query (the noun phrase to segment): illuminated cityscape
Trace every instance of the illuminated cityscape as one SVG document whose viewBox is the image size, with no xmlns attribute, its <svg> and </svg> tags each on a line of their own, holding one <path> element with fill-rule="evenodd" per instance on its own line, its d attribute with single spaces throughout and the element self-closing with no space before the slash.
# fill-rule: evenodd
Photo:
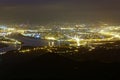
<svg viewBox="0 0 120 80">
<path fill-rule="evenodd" d="M 84 79 L 91 80 L 120 80 L 120 49 L 120 0 L 0 0 L 0 80 L 4 80 L 9 79 L 7 80 L 22 79 L 24 80 L 29 79 L 37 80 L 52 79 L 63 79 L 69 80 L 73 79 L 86 80 Z"/>
<path fill-rule="evenodd" d="M 85 24 L 81 24 L 65 25 L 64 24 L 61 26 L 57 25 L 58 27 L 57 28 L 53 26 L 54 27 L 46 26 L 34 26 L 34 29 L 30 29 L 30 27 L 26 27 L 22 28 L 18 25 L 19 26 L 15 26 L 9 25 L 5 26 L 1 25 L 0 28 L 0 45 L 1 43 L 0 50 L 0 56 L 1 56 L 7 61 L 13 62 L 14 64 L 18 64 L 15 61 L 17 61 L 18 63 L 20 58 L 20 61 L 22 57 L 26 57 L 24 61 L 24 58 L 22 63 L 24 63 L 28 58 L 29 55 L 31 61 L 32 57 L 36 57 L 45 55 L 49 55 L 52 56 L 53 54 L 59 56 L 71 59 L 77 61 L 82 62 L 88 60 L 86 61 L 91 61 L 96 60 L 100 62 L 106 63 L 110 63 L 114 62 L 119 61 L 119 57 L 118 55 L 120 47 L 120 27 L 119 25 L 117 26 L 106 24 L 102 24 L 98 26 L 96 25 L 93 26 L 89 24 L 89 26 Z M 14 61 L 11 60 L 16 60 Z M 54 64 L 55 65 L 58 63 Z"/>
<path fill-rule="evenodd" d="M 120 26 L 110 26 L 106 24 L 102 25 L 103 26 L 93 27 L 88 27 L 88 26 L 84 24 L 79 24 L 81 25 L 76 25 L 70 26 L 72 25 L 64 26 L 64 25 L 57 28 L 57 29 L 53 27 L 50 28 L 49 26 L 44 26 L 37 28 L 37 27 L 34 29 L 25 29 L 18 27 L 14 27 L 0 26 L 0 29 L 1 43 L 7 44 L 8 46 L 10 45 L 14 45 L 14 47 L 17 46 L 14 49 L 18 50 L 17 49 L 21 52 L 25 52 L 32 51 L 28 49 L 26 50 L 25 51 L 20 49 L 22 45 L 23 46 L 29 46 L 29 44 L 30 43 L 35 44 L 30 46 L 36 47 L 40 47 L 40 49 L 45 47 L 49 47 L 51 49 L 45 48 L 49 51 L 52 52 L 52 51 L 54 52 L 54 47 L 77 47 L 75 52 L 79 51 L 77 49 L 81 47 L 85 47 L 86 48 L 90 51 L 94 49 L 99 46 L 103 45 L 103 48 L 105 44 L 114 44 L 115 42 L 120 40 L 120 35 L 119 30 L 120 32 Z M 1 51 L 1 54 L 6 52 L 8 51 Z M 62 51 L 65 53 L 67 53 L 66 51 Z M 43 42 L 42 44 L 40 43 Z M 106 49 L 108 48 L 107 46 Z M 37 49 L 32 49 L 35 50 Z M 116 44 L 115 46 L 117 46 Z M 52 48 L 53 50 L 51 50 Z M 69 51 L 67 52 L 69 53 Z M 72 52 L 74 52 L 73 50 Z M 34 40 L 34 43 L 33 42 Z"/>
</svg>

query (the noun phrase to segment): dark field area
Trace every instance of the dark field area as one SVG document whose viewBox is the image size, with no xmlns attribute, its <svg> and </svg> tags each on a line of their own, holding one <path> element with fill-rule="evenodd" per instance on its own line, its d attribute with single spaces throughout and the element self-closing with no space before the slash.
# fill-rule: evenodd
<svg viewBox="0 0 120 80">
<path fill-rule="evenodd" d="M 82 59 L 82 60 L 79 61 L 74 57 L 79 55 L 73 55 L 74 59 L 66 56 L 60 55 L 53 53 L 44 53 L 44 54 L 40 51 L 27 53 L 25 54 L 20 54 L 19 52 L 15 51 L 11 51 L 4 55 L 1 55 L 0 58 L 1 63 L 0 64 L 0 75 L 1 79 L 78 79 L 76 78 L 83 79 L 90 79 L 103 80 L 101 79 L 110 80 L 119 80 L 120 68 L 120 53 L 119 49 L 117 50 L 104 50 L 100 49 L 90 53 L 82 54 L 78 57 Z M 40 55 L 41 54 L 43 55 Z"/>
</svg>

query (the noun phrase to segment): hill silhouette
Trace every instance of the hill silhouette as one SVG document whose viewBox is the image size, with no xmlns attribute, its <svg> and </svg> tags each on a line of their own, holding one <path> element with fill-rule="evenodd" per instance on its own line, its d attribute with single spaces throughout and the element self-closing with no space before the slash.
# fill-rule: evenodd
<svg viewBox="0 0 120 80">
<path fill-rule="evenodd" d="M 87 79 L 91 78 L 98 79 L 113 79 L 118 78 L 119 75 L 118 75 L 120 71 L 119 72 L 119 67 L 120 67 L 119 63 L 104 63 L 92 61 L 82 62 L 78 62 L 67 58 L 62 56 L 57 55 L 57 54 L 48 53 L 40 56 L 35 56 L 25 55 L 17 56 L 17 58 L 13 58 L 13 57 L 5 62 L 3 60 L 2 68 L 0 69 L 2 72 L 1 74 L 1 78 L 14 79 L 78 79 L 76 78 L 83 79 Z"/>
</svg>

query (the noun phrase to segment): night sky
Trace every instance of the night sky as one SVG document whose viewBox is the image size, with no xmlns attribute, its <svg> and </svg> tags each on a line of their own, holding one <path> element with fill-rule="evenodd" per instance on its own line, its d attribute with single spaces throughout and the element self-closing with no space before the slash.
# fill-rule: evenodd
<svg viewBox="0 0 120 80">
<path fill-rule="evenodd" d="M 24 23 L 29 21 L 31 24 L 38 23 L 40 24 L 45 23 L 43 24 L 58 22 L 56 23 L 67 22 L 73 23 L 76 22 L 85 22 L 83 23 L 89 22 L 102 21 L 110 23 L 119 23 L 120 21 L 120 0 L 0 0 L 0 23 Z"/>
</svg>

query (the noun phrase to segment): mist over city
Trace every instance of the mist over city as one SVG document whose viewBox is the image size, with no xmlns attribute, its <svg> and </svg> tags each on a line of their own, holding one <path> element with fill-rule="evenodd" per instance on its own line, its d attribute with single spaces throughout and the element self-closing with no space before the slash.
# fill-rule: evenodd
<svg viewBox="0 0 120 80">
<path fill-rule="evenodd" d="M 39 24 L 56 23 L 61 23 L 65 22 L 74 23 L 93 23 L 97 22 L 102 21 L 109 23 L 119 23 L 119 19 L 120 13 L 119 8 L 120 8 L 119 4 L 119 0 L 99 0 L 101 1 L 95 0 L 60 0 L 33 0 L 1 0 L 0 3 L 0 23 L 3 24 L 1 23 L 7 24 L 26 23 L 29 21 L 32 24 Z"/>
</svg>

